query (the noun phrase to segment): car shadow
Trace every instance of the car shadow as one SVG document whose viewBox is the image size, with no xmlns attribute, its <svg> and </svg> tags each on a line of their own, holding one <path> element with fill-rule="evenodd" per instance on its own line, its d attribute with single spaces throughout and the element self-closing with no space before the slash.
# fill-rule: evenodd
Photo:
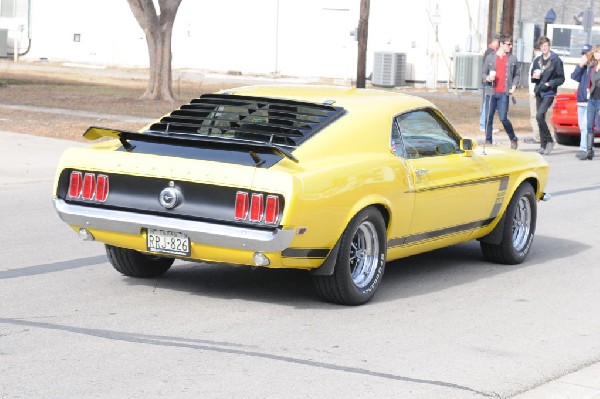
<svg viewBox="0 0 600 399">
<path fill-rule="evenodd" d="M 579 242 L 561 238 L 540 235 L 536 235 L 530 254 L 524 263 L 515 265 L 497 264 L 484 260 L 478 241 L 472 241 L 394 261 L 389 263 L 376 300 L 393 300 L 427 294 L 449 288 L 471 283 L 478 280 L 492 277 L 524 268 L 542 267 L 553 260 L 571 257 L 593 247 Z"/>
<path fill-rule="evenodd" d="M 382 302 L 396 301 L 406 298 L 428 294 L 517 270 L 523 268 L 542 267 L 549 261 L 573 256 L 592 247 L 581 243 L 561 238 L 537 235 L 527 261 L 518 265 L 502 265 L 484 261 L 478 242 L 473 241 L 405 258 L 388 263 L 382 283 L 375 298 L 364 306 L 372 306 Z M 199 298 L 217 298 L 272 303 L 304 309 L 329 309 L 339 311 L 340 306 L 323 302 L 313 287 L 310 274 L 302 270 L 253 268 L 245 266 L 216 265 L 183 261 L 177 261 L 168 273 L 156 279 L 139 279 L 123 277 L 124 281 L 132 285 L 154 286 L 156 290 L 174 290 L 188 293 Z"/>
</svg>

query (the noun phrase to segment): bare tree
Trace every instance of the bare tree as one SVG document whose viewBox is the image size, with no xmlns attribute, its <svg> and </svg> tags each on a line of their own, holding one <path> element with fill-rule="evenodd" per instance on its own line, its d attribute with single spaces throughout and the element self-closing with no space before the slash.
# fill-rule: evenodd
<svg viewBox="0 0 600 399">
<path fill-rule="evenodd" d="M 147 88 L 145 92 L 140 98 L 145 99 L 159 100 L 160 99 L 174 101 L 172 90 L 171 62 L 172 58 L 171 49 L 171 45 L 172 31 L 178 8 L 182 0 L 158 0 L 160 13 L 157 15 L 153 0 L 127 0 L 132 11 L 137 21 L 145 34 L 149 53 L 150 75 Z"/>
</svg>

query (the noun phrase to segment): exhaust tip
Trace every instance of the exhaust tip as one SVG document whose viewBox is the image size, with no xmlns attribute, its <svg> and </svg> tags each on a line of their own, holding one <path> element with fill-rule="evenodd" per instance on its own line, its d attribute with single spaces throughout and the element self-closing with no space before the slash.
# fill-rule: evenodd
<svg viewBox="0 0 600 399">
<path fill-rule="evenodd" d="M 88 230 L 84 228 L 80 228 L 78 232 L 79 237 L 84 241 L 94 241 L 95 239 L 93 235 Z"/>
<path fill-rule="evenodd" d="M 262 253 L 260 252 L 255 252 L 253 256 L 254 265 L 257 266 L 268 266 L 270 263 L 269 259 Z"/>
<path fill-rule="evenodd" d="M 544 193 L 542 197 L 542 201 L 548 201 L 552 198 L 551 194 L 547 193 Z"/>
</svg>

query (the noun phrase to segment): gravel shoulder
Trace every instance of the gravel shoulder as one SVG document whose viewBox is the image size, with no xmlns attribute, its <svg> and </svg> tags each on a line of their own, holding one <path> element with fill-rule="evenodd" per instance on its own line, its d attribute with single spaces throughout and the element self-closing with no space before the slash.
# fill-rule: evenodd
<svg viewBox="0 0 600 399">
<path fill-rule="evenodd" d="M 220 82 L 196 77 L 187 79 L 177 78 L 173 83 L 173 91 L 178 100 L 174 102 L 140 100 L 147 83 L 144 71 L 99 70 L 51 65 L 44 66 L 23 64 L 17 67 L 0 61 L 0 130 L 33 135 L 83 141 L 82 134 L 89 126 L 101 126 L 126 130 L 139 130 L 149 122 L 162 116 L 204 93 L 210 93 L 223 89 L 240 86 L 233 77 Z M 478 127 L 480 96 L 477 92 L 456 92 L 443 89 L 433 93 L 427 90 L 404 87 L 395 90 L 425 97 L 433 101 L 461 134 L 470 137 L 482 136 Z M 520 89 L 516 96 L 520 105 L 511 107 L 509 116 L 519 137 L 530 135 L 529 109 L 525 106 L 528 100 L 526 90 Z M 497 119 L 494 127 L 503 128 Z M 504 139 L 502 130 L 499 138 Z"/>
</svg>

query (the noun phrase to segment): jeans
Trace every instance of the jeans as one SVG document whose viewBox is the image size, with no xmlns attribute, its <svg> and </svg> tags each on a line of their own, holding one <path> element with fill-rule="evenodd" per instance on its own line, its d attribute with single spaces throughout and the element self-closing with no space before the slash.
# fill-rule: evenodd
<svg viewBox="0 0 600 399">
<path fill-rule="evenodd" d="M 536 116 L 540 132 L 540 136 L 541 148 L 546 148 L 547 143 L 552 143 L 553 139 L 546 121 L 546 113 L 554 101 L 554 97 L 546 97 L 536 96 L 536 105 L 537 109 Z"/>
<path fill-rule="evenodd" d="M 480 131 L 485 131 L 486 127 L 486 121 L 488 109 L 488 105 L 490 100 L 490 96 L 483 95 L 482 103 L 481 107 L 480 122 L 479 121 L 480 127 Z"/>
<path fill-rule="evenodd" d="M 581 138 L 580 139 L 580 144 L 579 151 L 587 151 L 587 104 L 582 105 L 578 103 L 577 107 L 578 113 L 578 123 L 580 131 Z"/>
<path fill-rule="evenodd" d="M 532 130 L 533 135 L 533 139 L 537 142 L 541 141 L 540 140 L 540 136 L 539 127 L 536 118 L 537 108 L 536 101 L 536 97 L 535 93 L 530 93 L 529 95 L 530 113 L 530 122 Z"/>
<path fill-rule="evenodd" d="M 587 113 L 587 135 L 594 135 L 594 121 L 598 116 L 598 112 L 600 109 L 600 100 L 590 99 L 588 100 Z"/>
<path fill-rule="evenodd" d="M 492 141 L 492 130 L 493 118 L 497 108 L 499 117 L 499 118 L 508 136 L 511 141 L 517 140 L 513 127 L 507 116 L 508 115 L 509 101 L 509 95 L 505 93 L 496 93 L 490 97 L 489 110 L 486 127 L 486 142 L 491 143 Z"/>
</svg>

